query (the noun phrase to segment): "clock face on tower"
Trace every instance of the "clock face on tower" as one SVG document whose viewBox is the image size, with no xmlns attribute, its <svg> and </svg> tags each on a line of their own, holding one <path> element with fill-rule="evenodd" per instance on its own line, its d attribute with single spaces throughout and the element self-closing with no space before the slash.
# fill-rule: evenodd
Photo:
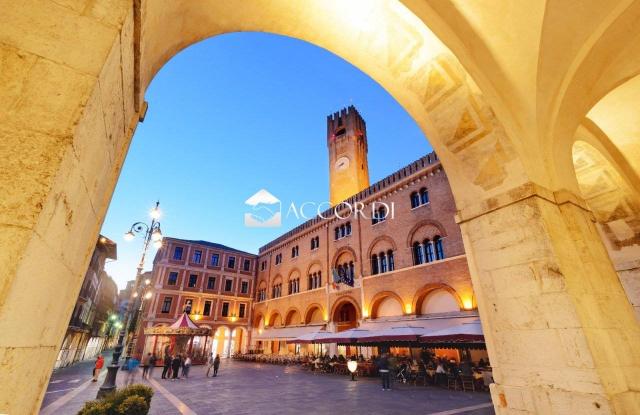
<svg viewBox="0 0 640 415">
<path fill-rule="evenodd" d="M 338 159 L 335 163 L 335 168 L 337 171 L 341 171 L 347 169 L 349 166 L 350 162 L 348 157 L 343 156 Z"/>
</svg>

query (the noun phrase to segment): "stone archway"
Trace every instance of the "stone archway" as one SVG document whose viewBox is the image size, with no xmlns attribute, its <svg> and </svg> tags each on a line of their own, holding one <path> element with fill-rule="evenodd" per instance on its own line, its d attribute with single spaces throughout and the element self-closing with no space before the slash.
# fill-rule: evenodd
<svg viewBox="0 0 640 415">
<path fill-rule="evenodd" d="M 336 331 L 341 331 L 356 327 L 358 326 L 358 322 L 361 318 L 361 313 L 359 304 L 355 299 L 349 296 L 344 296 L 334 303 L 332 307 L 330 318 L 336 329 Z"/>
<path fill-rule="evenodd" d="M 456 291 L 451 287 L 445 284 L 428 284 L 420 288 L 415 294 L 413 298 L 412 304 L 412 308 L 413 312 L 419 315 L 423 309 L 423 304 L 429 295 L 437 291 L 443 291 L 449 294 L 453 299 L 458 306 L 458 311 L 465 308 L 464 304 L 462 300 Z"/>
<path fill-rule="evenodd" d="M 284 325 L 287 326 L 293 326 L 303 324 L 302 315 L 297 307 L 290 307 L 285 314 Z"/>
<path fill-rule="evenodd" d="M 395 316 L 401 316 L 406 314 L 406 308 L 402 299 L 399 295 L 392 291 L 383 291 L 375 294 L 371 300 L 369 306 L 368 314 L 370 318 L 375 319 L 380 318 L 380 306 L 384 303 L 388 301 L 392 301 L 397 303 L 397 309 L 400 311 Z"/>
<path fill-rule="evenodd" d="M 304 324 L 308 325 L 309 324 L 321 324 L 326 323 L 326 318 L 324 313 L 323 308 L 320 304 L 314 303 L 309 305 L 305 311 L 304 316 Z"/>
<path fill-rule="evenodd" d="M 455 196 L 464 242 L 496 381 L 491 393 L 499 411 L 557 411 L 568 406 L 593 409 L 594 403 L 604 412 L 635 412 L 638 391 L 631 380 L 640 368 L 640 357 L 631 352 L 640 341 L 640 331 L 610 261 L 590 219 L 591 212 L 569 180 L 555 168 L 554 139 L 569 138 L 595 98 L 580 95 L 590 90 L 596 98 L 638 72 L 638 66 L 621 64 L 619 57 L 633 55 L 640 2 L 631 2 L 627 7 L 591 6 L 575 11 L 585 18 L 565 21 L 562 16 L 575 15 L 562 2 L 533 4 L 531 13 L 481 13 L 473 3 L 461 12 L 454 2 L 341 2 L 337 0 L 277 1 L 133 1 L 107 5 L 98 0 L 99 7 L 84 8 L 45 2 L 37 7 L 9 6 L 1 15 L 3 74 L 9 82 L 0 117 L 2 168 L 1 239 L 0 330 L 6 340 L 0 344 L 0 359 L 5 375 L 0 381 L 0 411 L 35 413 L 45 391 L 30 384 L 46 385 L 68 318 L 43 322 L 41 315 L 69 316 L 83 274 L 135 128 L 145 112 L 144 92 L 156 72 L 178 51 L 206 37 L 236 31 L 263 31 L 294 37 L 320 46 L 356 65 L 388 90 L 424 130 L 444 165 Z M 518 49 L 495 28 L 511 17 L 508 27 L 522 36 L 524 44 Z M 560 351 L 557 356 L 538 356 L 542 346 Z M 613 359 L 608 348 L 612 343 L 626 351 Z M 514 58 L 513 50 L 540 54 Z M 583 275 L 596 274 L 592 284 L 584 284 Z M 33 305 L 28 316 L 22 311 L 25 302 Z"/>
</svg>

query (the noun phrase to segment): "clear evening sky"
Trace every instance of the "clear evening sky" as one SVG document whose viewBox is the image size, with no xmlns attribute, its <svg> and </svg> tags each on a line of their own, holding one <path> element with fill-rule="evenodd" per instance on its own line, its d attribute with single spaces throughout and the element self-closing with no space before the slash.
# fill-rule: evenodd
<svg viewBox="0 0 640 415">
<path fill-rule="evenodd" d="M 333 54 L 303 41 L 262 33 L 236 33 L 211 38 L 185 49 L 166 64 L 156 76 L 146 93 L 149 108 L 144 123 L 139 125 L 134 137 L 101 232 L 118 243 L 118 261 L 107 263 L 107 271 L 121 288 L 134 277 L 142 248 L 141 237 L 126 243 L 121 236 L 136 221 L 149 219 L 148 212 L 156 200 L 160 200 L 162 213 L 161 223 L 164 236 L 212 241 L 257 254 L 258 248 L 303 221 L 285 217 L 281 228 L 260 229 L 244 227 L 245 200 L 261 189 L 266 189 L 283 201 L 283 213 L 292 201 L 297 205 L 307 201 L 320 203 L 328 200 L 328 157 L 326 145 L 326 116 L 350 104 L 355 105 L 367 123 L 370 179 L 373 183 L 430 151 L 431 147 L 416 124 L 388 93 L 361 71 Z M 155 250 L 151 249 L 145 268 L 150 270 Z"/>
</svg>

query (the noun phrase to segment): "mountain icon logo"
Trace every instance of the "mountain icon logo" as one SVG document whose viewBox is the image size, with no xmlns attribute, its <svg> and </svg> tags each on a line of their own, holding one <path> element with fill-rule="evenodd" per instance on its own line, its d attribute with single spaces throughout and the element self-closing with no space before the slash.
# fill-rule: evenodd
<svg viewBox="0 0 640 415">
<path fill-rule="evenodd" d="M 245 203 L 250 209 L 250 211 L 244 213 L 244 223 L 246 227 L 257 228 L 257 227 L 266 228 L 281 227 L 281 201 L 267 190 L 261 189 L 245 201 Z"/>
</svg>

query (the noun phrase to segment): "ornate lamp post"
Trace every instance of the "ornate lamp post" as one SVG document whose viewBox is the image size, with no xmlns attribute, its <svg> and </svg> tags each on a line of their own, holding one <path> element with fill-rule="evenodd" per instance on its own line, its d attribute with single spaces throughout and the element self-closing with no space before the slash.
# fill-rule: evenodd
<svg viewBox="0 0 640 415">
<path fill-rule="evenodd" d="M 143 222 L 137 222 L 133 224 L 128 232 L 124 236 L 125 240 L 129 241 L 134 239 L 136 234 L 144 234 L 142 255 L 137 269 L 136 280 L 133 295 L 133 300 L 129 305 L 128 315 L 129 319 L 126 326 L 130 334 L 133 333 L 128 342 L 127 349 L 127 358 L 130 357 L 134 344 L 135 337 L 137 337 L 138 311 L 141 311 L 143 296 L 140 296 L 141 278 L 148 249 L 152 242 L 156 248 L 162 247 L 162 234 L 159 220 L 160 217 L 159 200 L 151 211 L 150 214 L 152 220 L 150 225 Z M 134 306 L 140 297 L 140 307 Z M 134 316 L 131 312 L 136 311 Z M 149 285 L 149 281 L 144 285 Z"/>
<path fill-rule="evenodd" d="M 159 220 L 160 217 L 159 200 L 150 212 L 151 220 L 150 226 L 143 222 L 137 222 L 132 225 L 129 231 L 125 233 L 124 238 L 129 241 L 135 238 L 136 233 L 140 234 L 144 233 L 144 239 L 141 259 L 137 268 L 136 279 L 133 295 L 133 301 L 129 302 L 127 313 L 128 315 L 128 322 L 119 333 L 118 342 L 115 348 L 105 381 L 98 391 L 98 398 L 102 397 L 115 390 L 117 373 L 119 366 L 119 359 L 122 353 L 124 339 L 127 331 L 133 329 L 134 336 L 130 339 L 127 349 L 127 358 L 129 357 L 135 341 L 135 335 L 138 330 L 139 316 L 142 310 L 144 298 L 151 298 L 151 293 L 146 290 L 151 281 L 147 279 L 142 289 L 142 295 L 140 295 L 140 281 L 149 245 L 153 243 L 156 248 L 162 247 L 162 234 Z M 133 320 L 131 315 L 134 308 L 134 303 L 137 297 L 141 297 L 140 305 L 138 310 Z"/>
<path fill-rule="evenodd" d="M 140 299 L 140 304 L 138 308 L 137 308 L 129 326 L 129 330 L 131 334 L 131 338 L 128 344 L 127 349 L 127 362 L 130 357 L 137 340 L 141 318 L 143 313 L 144 301 L 152 298 L 152 294 L 150 285 L 151 281 L 150 279 L 145 279 L 144 285 L 140 287 L 138 291 L 134 292 L 133 296 Z"/>
</svg>

